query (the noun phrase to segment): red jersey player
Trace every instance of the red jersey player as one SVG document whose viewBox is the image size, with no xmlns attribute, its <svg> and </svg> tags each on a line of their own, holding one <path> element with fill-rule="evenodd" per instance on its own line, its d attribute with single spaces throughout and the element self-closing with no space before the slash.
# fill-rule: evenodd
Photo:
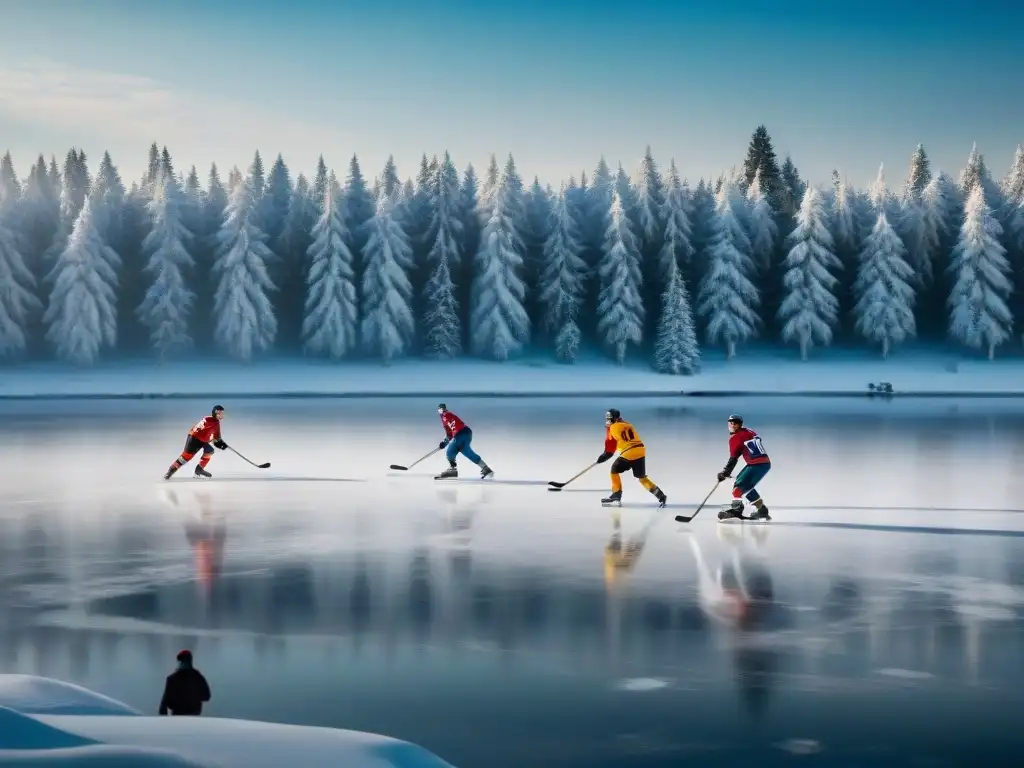
<svg viewBox="0 0 1024 768">
<path fill-rule="evenodd" d="M 209 463 L 214 452 L 214 446 L 222 450 L 227 450 L 228 446 L 221 436 L 221 421 L 224 417 L 225 412 L 223 406 L 217 405 L 211 410 L 211 415 L 203 418 L 190 429 L 182 453 L 170 466 L 163 479 L 169 480 L 179 469 L 190 461 L 198 452 L 202 451 L 202 456 L 193 474 L 197 477 L 213 477 L 205 468 Z"/>
<path fill-rule="evenodd" d="M 757 520 L 771 520 L 768 509 L 755 487 L 765 476 L 771 468 L 770 458 L 759 436 L 752 430 L 744 426 L 742 417 L 734 414 L 729 416 L 728 420 L 730 457 L 725 467 L 717 476 L 720 483 L 730 476 L 740 457 L 744 458 L 745 466 L 736 477 L 732 491 L 733 499 L 731 506 L 719 512 L 719 520 L 725 520 L 733 518 Z M 754 505 L 754 513 L 745 518 L 743 501 L 744 497 Z"/>
<path fill-rule="evenodd" d="M 456 459 L 457 455 L 461 453 L 472 462 L 481 468 L 481 478 L 488 478 L 493 472 L 486 463 L 471 447 L 473 432 L 457 415 L 447 409 L 446 404 L 440 403 L 437 408 L 440 419 L 445 432 L 445 437 L 439 444 L 439 449 L 446 449 L 446 456 L 450 466 L 434 479 L 457 478 L 458 474 Z"/>
</svg>

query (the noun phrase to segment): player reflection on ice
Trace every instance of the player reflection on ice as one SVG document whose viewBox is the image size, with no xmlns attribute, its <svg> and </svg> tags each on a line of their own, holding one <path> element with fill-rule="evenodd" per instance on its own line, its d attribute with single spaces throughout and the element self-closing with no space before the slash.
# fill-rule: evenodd
<svg viewBox="0 0 1024 768">
<path fill-rule="evenodd" d="M 176 491 L 166 490 L 164 495 L 169 504 L 176 509 L 191 513 L 184 523 L 186 540 L 193 552 L 196 581 L 204 595 L 209 596 L 223 571 L 224 555 L 226 536 L 226 524 L 223 516 L 217 513 L 210 494 L 203 492 L 194 493 L 190 495 L 195 504 L 195 509 L 190 509 L 191 505 L 182 503 Z"/>
<path fill-rule="evenodd" d="M 733 656 L 738 685 L 744 706 L 750 716 L 760 718 L 765 714 L 780 662 L 779 651 L 765 638 L 766 634 L 780 629 L 781 617 L 774 596 L 773 581 L 765 559 L 754 555 L 749 549 L 745 540 L 746 531 L 717 526 L 718 536 L 731 550 L 730 557 L 712 572 L 703 555 L 700 545 L 695 536 L 687 535 L 697 566 L 700 607 L 713 623 L 723 631 Z M 748 532 L 759 547 L 769 536 L 767 527 L 758 527 Z"/>
</svg>

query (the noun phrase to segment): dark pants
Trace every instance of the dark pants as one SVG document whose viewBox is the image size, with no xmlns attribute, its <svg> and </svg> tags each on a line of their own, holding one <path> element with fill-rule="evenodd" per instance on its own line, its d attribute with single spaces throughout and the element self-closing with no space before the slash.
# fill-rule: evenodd
<svg viewBox="0 0 1024 768">
<path fill-rule="evenodd" d="M 451 465 L 455 467 L 456 461 L 456 456 L 461 453 L 474 464 L 479 465 L 482 463 L 482 458 L 471 449 L 472 431 L 469 427 L 465 427 L 457 433 L 448 444 L 446 451 L 446 457 Z"/>
<path fill-rule="evenodd" d="M 770 462 L 758 464 L 747 464 L 740 472 L 735 479 L 733 491 L 733 497 L 737 499 L 744 497 L 751 502 L 757 501 L 761 498 L 755 487 L 766 475 L 771 469 Z"/>
</svg>

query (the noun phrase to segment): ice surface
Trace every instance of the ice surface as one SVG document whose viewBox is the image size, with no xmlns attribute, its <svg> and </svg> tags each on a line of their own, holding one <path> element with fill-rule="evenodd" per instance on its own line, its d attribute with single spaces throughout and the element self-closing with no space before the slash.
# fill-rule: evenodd
<svg viewBox="0 0 1024 768">
<path fill-rule="evenodd" d="M 1024 449 L 1024 401 L 816 399 L 601 399 L 445 400 L 475 431 L 473 446 L 498 473 L 486 482 L 461 458 L 459 481 L 434 482 L 445 461 L 437 455 L 407 473 L 388 472 L 389 463 L 407 464 L 438 445 L 437 398 L 226 402 L 225 440 L 271 470 L 254 470 L 229 453 L 217 452 L 211 481 L 192 480 L 189 467 L 168 484 L 158 479 L 184 442 L 184 432 L 210 406 L 206 401 L 26 402 L 0 404 L 6 461 L 0 466 L 0 664 L 4 669 L 67 679 L 152 713 L 176 650 L 189 646 L 214 689 L 208 715 L 321 725 L 390 734 L 462 766 L 609 765 L 747 764 L 808 745 L 848 764 L 907 765 L 917 761 L 997 765 L 1022 748 L 1018 726 L 1024 664 L 1024 525 L 1017 476 Z M 726 415 L 738 411 L 762 436 L 775 464 L 761 488 L 776 520 L 766 526 L 719 526 L 713 512 L 730 497 L 724 489 L 689 527 L 671 520 L 703 499 L 726 458 Z M 648 472 L 669 494 L 669 509 L 660 511 L 632 477 L 624 477 L 625 503 L 618 513 L 620 542 L 643 544 L 634 568 L 608 567 L 607 549 L 616 534 L 613 514 L 597 504 L 609 485 L 604 466 L 556 494 L 545 483 L 570 478 L 601 452 L 606 408 L 616 407 L 635 424 L 648 448 Z"/>
<path fill-rule="evenodd" d="M 458 394 L 613 394 L 676 394 L 685 392 L 742 393 L 761 395 L 809 392 L 866 394 L 868 383 L 890 382 L 898 393 L 1012 393 L 1024 396 L 1024 359 L 999 357 L 992 361 L 968 358 L 954 353 L 902 350 L 887 361 L 869 352 L 843 354 L 834 350 L 819 351 L 809 361 L 801 362 L 797 351 L 761 351 L 744 349 L 735 360 L 727 362 L 716 351 L 704 351 L 698 375 L 674 376 L 654 372 L 645 360 L 618 366 L 605 359 L 584 355 L 574 366 L 539 357 L 500 362 L 472 359 L 445 361 L 397 359 L 387 366 L 365 362 L 334 363 L 311 360 L 266 360 L 248 366 L 229 362 L 179 362 L 167 367 L 148 362 L 102 364 L 93 369 L 72 370 L 56 364 L 25 365 L 5 369 L 0 379 L 0 397 L 196 394 L 216 398 L 247 395 L 301 394 L 401 394 L 448 398 Z"/>
</svg>

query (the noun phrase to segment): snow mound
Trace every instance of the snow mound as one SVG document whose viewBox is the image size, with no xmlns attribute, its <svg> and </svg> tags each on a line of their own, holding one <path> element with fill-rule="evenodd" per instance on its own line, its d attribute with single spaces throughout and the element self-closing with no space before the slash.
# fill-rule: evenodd
<svg viewBox="0 0 1024 768">
<path fill-rule="evenodd" d="M 343 765 L 347 768 L 452 768 L 449 764 L 417 745 L 380 735 L 345 730 L 214 718 L 144 716 L 124 704 L 81 687 L 51 679 L 24 675 L 0 675 L 0 766 L 72 766 L 76 768 L 131 766 L 135 768 L 276 768 L 289 764 L 310 768 Z"/>
<path fill-rule="evenodd" d="M 28 675 L 14 674 L 0 674 L 0 707 L 6 707 L 22 714 L 109 715 L 140 715 L 140 712 L 123 703 L 76 685 L 52 679 Z"/>
<path fill-rule="evenodd" d="M 345 730 L 215 718 L 70 716 L 36 716 L 39 721 L 65 732 L 105 744 L 153 750 L 167 750 L 198 765 L 214 765 L 226 768 L 277 768 L 288 765 L 298 765 L 309 768 L 343 765 L 347 768 L 452 768 L 449 764 L 417 745 L 379 735 Z"/>
<path fill-rule="evenodd" d="M 41 722 L 30 716 L 5 707 L 0 707 L 0 755 L 5 750 L 48 750 L 56 748 L 77 747 L 96 743 L 90 739 L 64 732 L 59 729 Z M 7 765 L 1 759 L 0 764 Z"/>
<path fill-rule="evenodd" d="M 48 768 L 150 768 L 213 768 L 212 764 L 192 761 L 166 750 L 155 750 L 105 745 L 96 745 L 65 749 L 48 749 L 29 751 L 0 749 L 0 764 L 7 768 L 37 768 L 42 765 Z"/>
</svg>

